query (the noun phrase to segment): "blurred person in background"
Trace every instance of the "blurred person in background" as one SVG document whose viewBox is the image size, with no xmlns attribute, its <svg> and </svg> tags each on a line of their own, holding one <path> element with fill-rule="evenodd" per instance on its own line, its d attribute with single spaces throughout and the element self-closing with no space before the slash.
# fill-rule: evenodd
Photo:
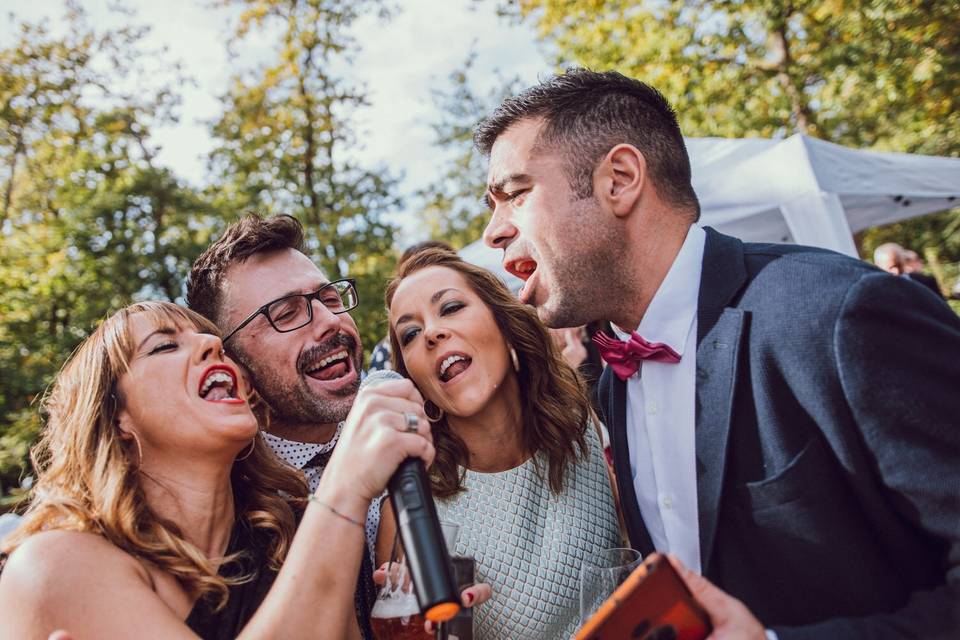
<svg viewBox="0 0 960 640">
<path fill-rule="evenodd" d="M 923 273 L 923 264 L 917 253 L 911 250 L 906 250 L 900 245 L 896 243 L 883 243 L 874 250 L 874 264 L 891 274 L 904 277 L 921 285 L 935 293 L 939 298 L 945 299 L 936 280 L 933 276 Z"/>
<path fill-rule="evenodd" d="M 905 249 L 903 253 L 903 265 L 904 275 L 910 279 L 926 287 L 938 295 L 939 297 L 944 298 L 943 293 L 935 277 L 925 272 L 925 265 L 917 252 L 912 250 Z"/>
<path fill-rule="evenodd" d="M 894 275 L 902 275 L 905 273 L 904 268 L 904 250 L 901 245 L 894 243 L 884 243 L 877 247 L 874 251 L 873 261 L 876 266 L 885 271 Z"/>
</svg>

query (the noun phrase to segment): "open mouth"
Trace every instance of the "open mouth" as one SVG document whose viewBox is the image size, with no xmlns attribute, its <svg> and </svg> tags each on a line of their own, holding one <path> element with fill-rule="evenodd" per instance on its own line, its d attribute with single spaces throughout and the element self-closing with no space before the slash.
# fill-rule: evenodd
<svg viewBox="0 0 960 640">
<path fill-rule="evenodd" d="M 315 379 L 326 381 L 341 378 L 348 374 L 351 370 L 350 361 L 350 354 L 345 348 L 341 348 L 336 351 L 326 355 L 314 363 L 309 365 L 304 369 L 304 373 L 308 376 Z"/>
<path fill-rule="evenodd" d="M 443 382 L 448 382 L 456 377 L 468 369 L 472 363 L 472 359 L 465 355 L 461 354 L 450 354 L 441 360 L 437 368 L 438 378 Z"/>
<path fill-rule="evenodd" d="M 524 304 L 528 303 L 533 291 L 533 284 L 531 280 L 535 274 L 538 266 L 536 261 L 528 258 L 524 258 L 511 261 L 504 264 L 504 268 L 509 272 L 525 282 L 519 293 L 519 298 Z"/>
<path fill-rule="evenodd" d="M 237 396 L 238 385 L 235 371 L 227 365 L 214 365 L 207 368 L 200 380 L 198 393 L 201 398 L 209 402 L 243 402 Z"/>
<path fill-rule="evenodd" d="M 512 274 L 525 281 L 529 279 L 533 274 L 536 271 L 537 265 L 536 261 L 529 259 L 518 259 L 510 262 L 504 265 L 505 269 Z"/>
</svg>

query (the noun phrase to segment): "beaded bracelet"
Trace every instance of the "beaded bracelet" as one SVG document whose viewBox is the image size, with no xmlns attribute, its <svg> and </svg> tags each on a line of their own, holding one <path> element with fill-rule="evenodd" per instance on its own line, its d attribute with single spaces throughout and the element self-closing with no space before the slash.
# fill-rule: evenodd
<svg viewBox="0 0 960 640">
<path fill-rule="evenodd" d="M 312 493 L 308 494 L 308 500 L 317 503 L 328 510 L 336 516 L 363 529 L 366 528 L 364 524 L 341 512 L 322 500 Z"/>
</svg>

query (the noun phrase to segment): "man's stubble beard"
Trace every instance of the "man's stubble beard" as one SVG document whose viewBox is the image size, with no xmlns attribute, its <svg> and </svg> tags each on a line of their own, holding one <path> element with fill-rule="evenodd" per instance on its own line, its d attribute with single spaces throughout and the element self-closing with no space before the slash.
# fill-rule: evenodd
<svg viewBox="0 0 960 640">
<path fill-rule="evenodd" d="M 235 346 L 230 355 L 245 367 L 251 378 L 252 385 L 269 408 L 272 422 L 292 426 L 338 423 L 346 418 L 354 402 L 359 386 L 362 361 L 362 352 L 355 347 L 350 354 L 357 377 L 356 381 L 348 387 L 332 392 L 333 398 L 320 398 L 310 388 L 303 375 L 297 370 L 293 384 L 285 384 L 279 371 L 275 367 L 263 366 L 241 348 Z"/>
<path fill-rule="evenodd" d="M 621 254 L 619 244 L 623 240 L 611 225 L 593 224 L 584 224 L 582 233 L 572 233 L 571 238 L 582 246 L 563 255 L 553 255 L 552 285 L 548 301 L 537 309 L 541 321 L 550 328 L 577 327 L 601 320 L 608 320 L 612 310 L 611 303 L 616 297 L 623 270 L 618 258 Z M 599 205 L 592 196 L 571 204 L 577 217 L 584 222 L 596 215 Z"/>
</svg>

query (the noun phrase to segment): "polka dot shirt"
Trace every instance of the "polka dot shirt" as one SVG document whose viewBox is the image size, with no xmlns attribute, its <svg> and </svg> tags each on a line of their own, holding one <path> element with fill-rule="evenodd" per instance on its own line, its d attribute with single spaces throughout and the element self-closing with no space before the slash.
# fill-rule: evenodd
<svg viewBox="0 0 960 640">
<path fill-rule="evenodd" d="M 338 426 L 334 436 L 326 443 L 304 443 L 287 440 L 265 432 L 262 433 L 264 439 L 278 457 L 291 466 L 304 472 L 311 492 L 317 489 L 325 467 L 312 467 L 304 469 L 305 465 L 317 456 L 332 451 L 339 439 L 343 425 L 342 421 Z M 377 532 L 379 527 L 381 499 L 373 500 L 368 511 L 365 524 L 365 533 L 371 561 L 375 563 L 375 556 L 374 551 Z"/>
</svg>

